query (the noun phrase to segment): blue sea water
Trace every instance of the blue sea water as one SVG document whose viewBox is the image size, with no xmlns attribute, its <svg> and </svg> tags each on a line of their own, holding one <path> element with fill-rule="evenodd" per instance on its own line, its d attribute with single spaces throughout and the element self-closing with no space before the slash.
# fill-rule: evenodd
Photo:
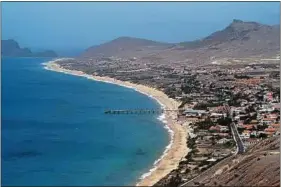
<svg viewBox="0 0 281 187">
<path fill-rule="evenodd" d="M 151 168 L 155 160 L 160 157 L 169 141 L 169 136 L 161 121 L 157 119 L 158 115 L 107 115 L 103 113 L 106 108 L 159 108 L 158 103 L 150 98 L 131 89 L 110 84 L 93 81 L 85 78 L 44 70 L 42 63 L 52 60 L 47 58 L 2 58 L 2 67 L 1 72 L 2 84 L 1 137 L 2 151 L 1 173 L 2 185 L 81 185 L 130 185 L 135 184 L 139 177 Z"/>
</svg>

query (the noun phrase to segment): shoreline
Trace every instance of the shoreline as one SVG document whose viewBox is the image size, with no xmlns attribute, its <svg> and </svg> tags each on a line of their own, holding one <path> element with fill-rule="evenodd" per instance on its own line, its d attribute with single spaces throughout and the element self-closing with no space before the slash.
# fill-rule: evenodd
<svg viewBox="0 0 281 187">
<path fill-rule="evenodd" d="M 166 112 L 158 118 L 160 120 L 166 125 L 163 127 L 167 129 L 170 137 L 170 142 L 165 148 L 165 150 L 162 154 L 159 159 L 154 162 L 152 168 L 147 172 L 141 175 L 139 179 L 136 184 L 136 186 L 152 186 L 168 174 L 174 169 L 176 169 L 179 163 L 187 154 L 189 150 L 186 144 L 188 134 L 188 130 L 185 126 L 181 125 L 177 122 L 177 115 L 174 113 L 166 113 Z M 69 74 L 77 76 L 81 76 L 95 81 L 104 82 L 114 84 L 125 87 L 130 88 L 155 100 L 160 104 L 162 108 L 168 108 L 173 109 L 179 106 L 178 102 L 170 98 L 165 94 L 157 89 L 142 85 L 138 84 L 131 83 L 127 81 L 121 81 L 113 78 L 107 77 L 103 77 L 86 74 L 82 71 L 63 69 L 59 64 L 55 63 L 65 59 L 57 59 L 43 64 L 45 69 L 58 72 Z"/>
</svg>

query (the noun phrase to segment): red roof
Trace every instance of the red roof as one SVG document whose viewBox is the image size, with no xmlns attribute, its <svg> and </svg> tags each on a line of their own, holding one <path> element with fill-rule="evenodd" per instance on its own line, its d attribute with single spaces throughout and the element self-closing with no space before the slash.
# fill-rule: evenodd
<svg viewBox="0 0 281 187">
<path fill-rule="evenodd" d="M 274 104 L 274 108 L 276 108 L 280 109 L 280 104 L 276 104 L 275 106 Z"/>
<path fill-rule="evenodd" d="M 280 124 L 278 123 L 274 123 L 276 124 L 271 124 L 272 127 L 276 128 L 280 128 Z"/>
<path fill-rule="evenodd" d="M 265 132 L 275 132 L 277 130 L 274 128 L 267 128 L 266 127 Z"/>
<path fill-rule="evenodd" d="M 227 133 L 218 133 L 219 136 L 225 136 L 226 137 L 230 135 Z"/>
<path fill-rule="evenodd" d="M 277 118 L 263 118 L 263 120 L 269 121 L 273 121 Z"/>
<path fill-rule="evenodd" d="M 212 126 L 208 129 L 211 130 L 220 131 L 220 127 L 218 126 Z"/>
<path fill-rule="evenodd" d="M 247 129 L 248 130 L 249 130 L 253 129 L 253 125 L 249 125 L 249 124 L 246 125 L 247 124 L 243 125 L 243 127 Z"/>
</svg>

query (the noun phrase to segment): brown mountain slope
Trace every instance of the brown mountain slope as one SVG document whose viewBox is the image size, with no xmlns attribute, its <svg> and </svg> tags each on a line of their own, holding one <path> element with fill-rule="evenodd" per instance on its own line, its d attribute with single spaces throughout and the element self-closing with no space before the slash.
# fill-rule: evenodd
<svg viewBox="0 0 281 187">
<path fill-rule="evenodd" d="M 170 44 L 135 38 L 125 37 L 118 38 L 112 41 L 87 49 L 82 55 L 82 57 L 100 57 L 102 56 L 107 57 L 112 56 L 128 58 L 129 57 L 136 57 L 148 59 L 158 59 L 159 62 L 164 63 L 169 63 L 173 61 L 187 62 L 196 64 L 207 63 L 216 59 L 229 58 L 258 57 L 256 56 L 265 57 L 271 57 L 279 54 L 280 48 L 280 26 L 271 26 L 253 22 L 246 22 L 239 20 L 233 20 L 233 22 L 224 29 L 220 31 L 215 32 L 209 36 L 200 40 L 189 42 L 184 42 L 176 44 Z"/>
<path fill-rule="evenodd" d="M 240 20 L 233 20 L 233 22 L 223 30 L 215 32 L 209 36 L 200 40 L 192 42 L 186 42 L 180 43 L 187 49 L 192 49 L 206 47 L 213 47 L 218 46 L 222 44 L 231 44 L 229 43 L 237 44 L 241 43 L 242 44 L 258 44 L 261 48 L 264 44 L 268 44 L 270 46 L 279 47 L 279 27 L 260 24 L 256 22 L 244 22 Z M 251 47 L 257 47 L 256 45 Z"/>
<path fill-rule="evenodd" d="M 149 40 L 136 38 L 128 37 L 121 37 L 106 43 L 88 48 L 81 56 L 84 57 L 108 57 L 112 56 L 121 57 L 131 57 L 143 55 L 147 55 L 151 53 L 156 50 L 161 50 L 166 49 L 174 45 L 171 44 L 158 42 L 157 42 Z"/>
<path fill-rule="evenodd" d="M 185 187 L 192 186 L 279 186 L 280 182 L 280 136 L 268 139 L 267 139 L 260 142 L 246 151 L 246 153 L 239 155 L 235 155 L 228 157 L 202 173 L 200 175 L 189 181 L 184 181 L 185 176 L 180 175 L 177 170 L 173 171 L 165 177 L 156 183 L 154 186 L 181 186 Z"/>
<path fill-rule="evenodd" d="M 280 26 L 273 26 L 265 25 L 254 22 L 245 22 L 238 20 L 234 20 L 231 24 L 224 29 L 220 31 L 218 31 L 203 39 L 191 42 L 185 42 L 181 43 L 175 47 L 168 53 L 159 53 L 158 55 L 169 58 L 172 57 L 176 57 L 176 60 L 186 59 L 187 58 L 196 63 L 203 63 L 212 61 L 216 59 L 227 58 L 232 58 L 255 57 L 270 57 L 275 56 L 280 53 Z"/>
<path fill-rule="evenodd" d="M 197 184 L 208 186 L 273 186 L 280 186 L 280 137 L 275 137 L 261 142 L 257 144 L 250 149 L 243 155 L 238 155 L 233 158 L 229 159 L 226 163 L 219 164 L 216 166 L 208 173 L 199 177 L 195 180 L 183 186 L 193 186 Z"/>
</svg>

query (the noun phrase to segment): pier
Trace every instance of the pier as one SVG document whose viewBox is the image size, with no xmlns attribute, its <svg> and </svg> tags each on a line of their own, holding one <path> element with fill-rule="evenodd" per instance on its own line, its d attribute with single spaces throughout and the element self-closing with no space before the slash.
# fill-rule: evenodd
<svg viewBox="0 0 281 187">
<path fill-rule="evenodd" d="M 122 109 L 124 110 L 105 110 L 104 113 L 107 114 L 160 114 L 166 112 L 177 112 L 181 110 L 175 109 L 130 109 L 126 110 Z"/>
</svg>

